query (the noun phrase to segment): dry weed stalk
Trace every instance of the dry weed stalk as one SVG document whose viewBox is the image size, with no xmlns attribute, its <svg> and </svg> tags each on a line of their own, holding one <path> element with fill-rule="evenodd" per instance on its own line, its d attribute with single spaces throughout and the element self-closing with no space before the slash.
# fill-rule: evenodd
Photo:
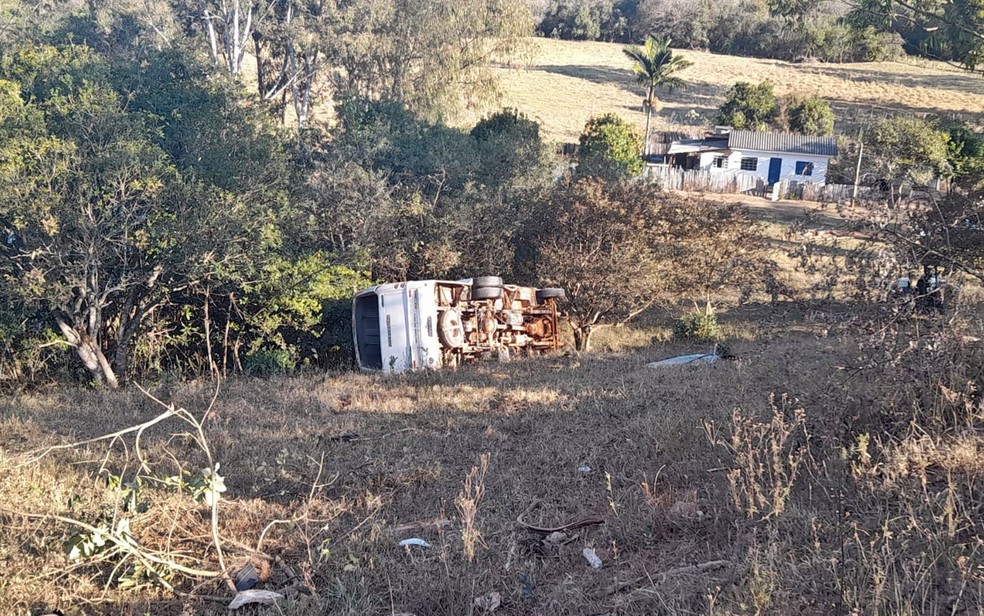
<svg viewBox="0 0 984 616">
<path fill-rule="evenodd" d="M 718 435 L 713 422 L 704 422 L 705 431 L 711 443 L 726 448 L 733 457 L 736 468 L 731 469 L 727 476 L 731 494 L 735 507 L 749 518 L 765 519 L 781 514 L 784 510 L 807 453 L 806 449 L 799 446 L 801 437 L 803 446 L 809 438 L 805 423 L 805 409 L 792 407 L 792 402 L 784 393 L 777 402 L 775 395 L 770 395 L 769 401 L 772 417 L 767 421 L 759 421 L 736 407 L 732 415 L 731 436 L 726 439 Z"/>
<path fill-rule="evenodd" d="M 473 562 L 476 552 L 476 547 L 482 540 L 481 534 L 475 523 L 478 506 L 484 494 L 485 488 L 485 478 L 489 467 L 490 453 L 483 453 L 480 457 L 479 464 L 472 467 L 466 476 L 462 490 L 455 499 L 456 506 L 461 516 L 462 535 L 464 554 L 469 562 Z"/>
</svg>

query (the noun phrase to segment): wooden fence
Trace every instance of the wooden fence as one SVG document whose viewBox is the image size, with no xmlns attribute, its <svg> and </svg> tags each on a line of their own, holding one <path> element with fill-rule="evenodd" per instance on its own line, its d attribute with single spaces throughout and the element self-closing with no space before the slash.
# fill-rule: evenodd
<svg viewBox="0 0 984 616">
<path fill-rule="evenodd" d="M 665 190 L 734 194 L 748 194 L 767 198 L 773 193 L 766 181 L 759 177 L 742 174 L 725 174 L 703 170 L 687 170 L 659 165 L 648 165 L 644 173 L 646 180 L 659 183 Z M 784 179 L 779 184 L 774 194 L 781 199 L 795 199 L 825 202 L 850 202 L 854 189 L 853 185 L 841 184 L 824 184 L 800 182 L 790 182 Z M 864 187 L 859 187 L 860 193 L 871 189 Z"/>
</svg>

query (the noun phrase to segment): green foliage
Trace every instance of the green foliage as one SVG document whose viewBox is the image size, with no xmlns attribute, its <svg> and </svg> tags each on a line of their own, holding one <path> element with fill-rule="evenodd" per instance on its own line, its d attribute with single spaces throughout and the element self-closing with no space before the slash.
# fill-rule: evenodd
<svg viewBox="0 0 984 616">
<path fill-rule="evenodd" d="M 207 467 L 198 472 L 185 471 L 180 475 L 171 476 L 163 479 L 163 485 L 175 488 L 180 492 L 185 492 L 191 495 L 196 502 L 204 503 L 211 507 L 221 498 L 221 494 L 227 490 L 223 478 L 218 472 L 220 466 L 217 462 L 214 470 Z"/>
<path fill-rule="evenodd" d="M 670 38 L 680 47 L 695 49 L 707 49 L 716 53 L 743 56 L 774 58 L 791 61 L 813 58 L 823 61 L 842 62 L 889 59 L 892 53 L 901 53 L 900 39 L 874 31 L 857 30 L 841 21 L 842 12 L 834 3 L 808 2 L 801 0 L 771 0 L 767 3 L 742 0 L 719 0 L 713 3 L 696 0 L 648 0 L 640 4 L 635 27 L 654 36 Z"/>
<path fill-rule="evenodd" d="M 491 188 L 525 185 L 539 181 L 546 175 L 547 153 L 540 131 L 540 125 L 516 109 L 504 109 L 480 120 L 469 134 L 477 145 L 478 160 L 474 175 L 476 181 Z"/>
<path fill-rule="evenodd" d="M 766 5 L 771 15 L 775 17 L 780 17 L 801 20 L 805 18 L 807 14 L 816 9 L 819 3 L 815 0 L 766 0 Z"/>
<path fill-rule="evenodd" d="M 352 162 L 368 170 L 383 172 L 394 183 L 412 184 L 427 191 L 434 190 L 461 189 L 468 180 L 476 165 L 474 142 L 462 131 L 422 119 L 401 103 L 386 100 L 348 99 L 338 107 L 339 125 L 333 149 L 345 161 Z"/>
<path fill-rule="evenodd" d="M 467 100 L 488 101 L 496 94 L 496 81 L 489 62 L 505 58 L 515 51 L 521 39 L 531 33 L 533 24 L 528 8 L 522 4 L 505 0 L 430 0 L 415 2 L 396 0 L 356 0 L 352 2 L 332 3 L 330 18 L 322 34 L 325 54 L 347 77 L 339 82 L 342 96 L 376 98 L 402 102 L 415 112 L 432 120 L 450 115 Z"/>
<path fill-rule="evenodd" d="M 543 36 L 568 40 L 599 40 L 619 42 L 630 42 L 637 31 L 635 18 L 640 0 L 608 0 L 596 1 L 574 0 L 555 0 L 539 19 L 536 26 L 536 32 Z"/>
<path fill-rule="evenodd" d="M 759 130 L 765 130 L 771 121 L 775 119 L 779 111 L 778 102 L 773 90 L 772 82 L 764 81 L 756 85 L 746 82 L 736 82 L 725 95 L 725 101 L 720 108 L 717 121 L 721 124 L 731 126 L 736 129 Z"/>
<path fill-rule="evenodd" d="M 859 0 L 846 15 L 846 20 L 855 30 L 864 32 L 891 33 L 903 39 L 906 51 L 930 58 L 958 63 L 969 70 L 976 71 L 984 54 L 984 0 L 928 0 L 924 2 L 899 2 L 895 0 Z"/>
<path fill-rule="evenodd" d="M 43 313 L 67 338 L 93 341 L 76 347 L 80 358 L 95 377 L 113 385 L 117 375 L 125 376 L 135 348 L 155 349 L 159 356 L 170 345 L 198 357 L 207 332 L 200 320 L 208 307 L 225 322 L 228 334 L 210 342 L 228 352 L 227 346 L 301 345 L 303 356 L 316 356 L 322 302 L 346 295 L 367 281 L 363 274 L 314 246 L 306 216 L 292 193 L 297 180 L 285 143 L 265 115 L 248 105 L 234 86 L 213 79 L 195 60 L 175 51 L 150 56 L 143 64 L 107 65 L 108 60 L 82 48 L 35 47 L 0 56 L 6 74 L 19 76 L 20 82 L 0 82 L 0 195 L 0 223 L 15 249 L 0 252 L 0 274 L 6 282 L 1 296 Z M 148 347 L 141 342 L 146 320 L 152 316 L 159 328 L 172 334 Z M 176 306 L 191 306 L 194 323 Z M 223 298 L 222 313 L 212 304 L 214 296 Z"/>
<path fill-rule="evenodd" d="M 643 47 L 628 47 L 623 49 L 623 53 L 633 61 L 632 70 L 637 82 L 647 87 L 647 102 L 652 108 L 655 90 L 659 88 L 665 88 L 671 91 L 685 87 L 685 82 L 676 73 L 691 66 L 691 62 L 673 53 L 669 46 L 671 41 L 665 38 L 659 39 L 648 35 Z"/>
<path fill-rule="evenodd" d="M 577 175 L 581 177 L 596 177 L 611 181 L 618 181 L 633 178 L 641 172 L 644 164 L 640 156 L 642 140 L 633 126 L 615 114 L 606 114 L 589 120 L 580 138 L 577 159 Z"/>
<path fill-rule="evenodd" d="M 592 331 L 603 324 L 624 323 L 647 309 L 680 293 L 708 293 L 723 286 L 741 290 L 743 298 L 755 287 L 767 284 L 771 269 L 762 235 L 741 207 L 668 195 L 652 184 L 605 183 L 595 179 L 560 185 L 538 203 L 543 216 L 552 223 L 528 230 L 528 241 L 534 250 L 532 278 L 543 285 L 567 289 L 566 317 L 574 329 L 578 349 L 588 348 Z"/>
<path fill-rule="evenodd" d="M 270 376 L 286 374 L 294 371 L 297 366 L 295 357 L 288 349 L 278 348 L 263 348 L 250 352 L 247 356 L 244 363 L 245 372 L 254 376 Z"/>
<path fill-rule="evenodd" d="M 980 188 L 984 182 L 984 136 L 964 125 L 956 125 L 942 128 L 947 136 L 948 162 L 953 171 L 954 179 L 969 188 Z"/>
<path fill-rule="evenodd" d="M 792 131 L 808 135 L 829 135 L 833 133 L 835 117 L 829 103 L 821 97 L 815 95 L 804 99 L 794 101 L 787 109 L 789 126 Z"/>
<path fill-rule="evenodd" d="M 865 153 L 867 158 L 866 167 L 869 171 L 889 180 L 894 180 L 912 177 L 920 182 L 928 182 L 933 176 L 945 176 L 953 173 L 949 163 L 948 136 L 942 131 L 938 130 L 928 121 L 911 117 L 896 117 L 879 121 L 864 134 Z"/>
<path fill-rule="evenodd" d="M 720 340 L 723 336 L 717 320 L 717 316 L 709 300 L 702 309 L 695 305 L 693 310 L 686 313 L 674 324 L 673 333 L 675 338 L 711 342 Z"/>
<path fill-rule="evenodd" d="M 693 63 L 675 54 L 669 49 L 670 39 L 658 39 L 648 35 L 644 47 L 624 48 L 622 52 L 633 61 L 632 70 L 638 83 L 646 87 L 645 109 L 647 114 L 646 129 L 644 137 L 645 148 L 643 153 L 647 156 L 653 111 L 658 109 L 659 102 L 655 95 L 656 89 L 663 88 L 670 90 L 684 88 L 685 82 L 676 74 Z"/>
</svg>

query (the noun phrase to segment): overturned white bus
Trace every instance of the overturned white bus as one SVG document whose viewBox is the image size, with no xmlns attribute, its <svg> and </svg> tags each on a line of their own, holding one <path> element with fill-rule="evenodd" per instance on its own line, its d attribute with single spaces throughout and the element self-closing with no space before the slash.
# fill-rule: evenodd
<svg viewBox="0 0 984 616">
<path fill-rule="evenodd" d="M 357 293 L 353 302 L 353 337 L 357 364 L 362 370 L 392 372 L 459 365 L 463 362 L 487 354 L 508 355 L 539 353 L 557 349 L 559 345 L 557 301 L 565 296 L 563 289 L 551 288 L 540 289 L 504 284 L 500 277 L 485 276 L 456 281 L 426 280 L 377 285 Z"/>
</svg>

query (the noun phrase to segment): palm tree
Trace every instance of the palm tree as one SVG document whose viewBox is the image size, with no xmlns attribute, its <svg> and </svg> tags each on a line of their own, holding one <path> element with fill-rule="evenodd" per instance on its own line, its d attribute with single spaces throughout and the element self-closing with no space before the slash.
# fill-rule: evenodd
<svg viewBox="0 0 984 616">
<path fill-rule="evenodd" d="M 670 91 L 684 88 L 686 83 L 675 74 L 693 64 L 680 56 L 675 56 L 669 46 L 671 41 L 665 38 L 657 39 L 649 34 L 643 47 L 627 47 L 622 50 L 633 62 L 632 70 L 637 82 L 648 87 L 645 102 L 647 113 L 643 156 L 648 158 L 651 119 L 654 106 L 658 101 L 656 94 L 657 88 L 665 88 Z"/>
</svg>

